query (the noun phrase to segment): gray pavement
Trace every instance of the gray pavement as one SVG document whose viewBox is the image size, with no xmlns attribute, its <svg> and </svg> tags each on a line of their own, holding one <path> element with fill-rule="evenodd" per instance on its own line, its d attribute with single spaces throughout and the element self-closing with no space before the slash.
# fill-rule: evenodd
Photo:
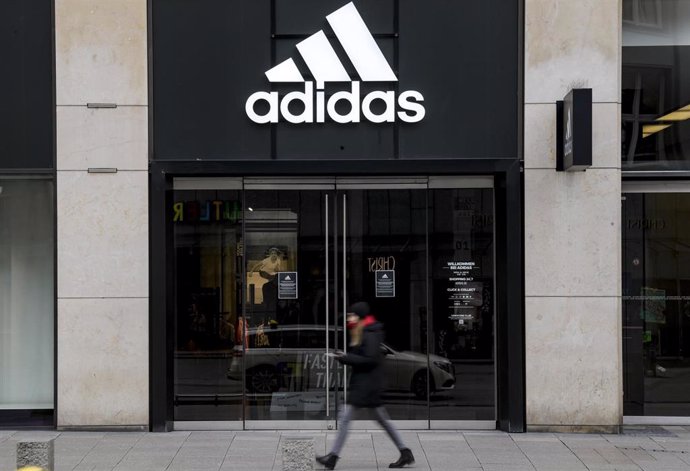
<svg viewBox="0 0 690 471">
<path fill-rule="evenodd" d="M 609 470 L 677 471 L 690 470 L 690 427 L 626 427 L 620 435 L 534 433 L 512 434 L 497 432 L 405 431 L 402 435 L 418 460 L 412 469 L 440 471 L 472 470 L 497 471 L 542 471 Z M 0 471 L 14 471 L 17 441 L 41 437 L 55 437 L 56 471 L 177 471 L 282 470 L 280 439 L 297 436 L 314 438 L 317 453 L 325 452 L 336 432 L 175 432 L 163 434 L 126 432 L 84 432 L 0 431 Z M 387 437 L 381 431 L 352 431 L 336 470 L 384 470 L 399 455 Z"/>
</svg>

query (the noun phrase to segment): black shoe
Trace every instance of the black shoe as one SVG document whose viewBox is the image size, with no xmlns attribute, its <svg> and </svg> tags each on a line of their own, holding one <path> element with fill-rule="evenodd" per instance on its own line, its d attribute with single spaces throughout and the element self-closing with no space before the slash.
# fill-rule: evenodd
<svg viewBox="0 0 690 471">
<path fill-rule="evenodd" d="M 406 465 L 415 463 L 414 457 L 410 449 L 406 448 L 400 450 L 401 454 L 400 458 L 395 462 L 390 464 L 388 468 L 401 468 Z"/>
<path fill-rule="evenodd" d="M 316 461 L 324 466 L 327 470 L 333 470 L 339 457 L 332 453 L 330 453 L 324 456 L 317 456 Z"/>
</svg>

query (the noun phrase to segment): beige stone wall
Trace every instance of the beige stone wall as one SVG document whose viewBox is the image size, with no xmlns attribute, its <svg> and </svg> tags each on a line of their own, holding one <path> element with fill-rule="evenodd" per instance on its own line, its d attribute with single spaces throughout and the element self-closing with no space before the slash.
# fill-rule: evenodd
<svg viewBox="0 0 690 471">
<path fill-rule="evenodd" d="M 615 430 L 622 420 L 621 295 L 621 195 L 620 140 L 621 0 L 525 0 L 525 235 L 526 409 L 528 430 Z M 556 101 L 562 99 L 569 89 L 579 87 L 593 88 L 593 166 L 585 172 L 564 173 L 555 171 Z"/>
<path fill-rule="evenodd" d="M 58 241 L 58 385 L 57 406 L 59 427 L 117 426 L 146 426 L 148 422 L 148 228 L 147 20 L 146 0 L 56 0 L 57 205 Z M 118 108 L 89 110 L 87 103 L 114 103 Z M 88 173 L 87 168 L 118 168 L 117 174 Z"/>
</svg>

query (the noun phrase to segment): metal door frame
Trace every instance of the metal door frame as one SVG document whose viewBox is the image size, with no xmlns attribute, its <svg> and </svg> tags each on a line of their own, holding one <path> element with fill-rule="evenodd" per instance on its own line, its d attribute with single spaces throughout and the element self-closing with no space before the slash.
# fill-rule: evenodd
<svg viewBox="0 0 690 471">
<path fill-rule="evenodd" d="M 420 159 L 348 161 L 328 160 L 226 160 L 222 161 L 168 160 L 151 160 L 149 168 L 150 185 L 149 238 L 150 293 L 149 344 L 149 428 L 153 431 L 171 431 L 175 425 L 173 414 L 173 323 L 169 313 L 174 303 L 171 288 L 173 284 L 170 268 L 172 240 L 170 205 L 172 201 L 173 180 L 180 178 L 216 178 L 223 179 L 234 176 L 257 177 L 271 175 L 319 177 L 325 175 L 364 177 L 393 175 L 404 178 L 427 174 L 435 178 L 450 178 L 454 175 L 489 178 L 495 181 L 496 302 L 497 314 L 495 343 L 496 347 L 497 412 L 496 425 L 501 430 L 512 432 L 526 431 L 525 390 L 523 266 L 522 218 L 523 214 L 521 165 L 519 159 L 511 158 Z"/>
<path fill-rule="evenodd" d="M 333 222 L 336 226 L 338 216 L 342 216 L 340 235 L 334 229 L 332 249 L 333 254 L 329 254 L 330 232 L 330 216 L 329 193 L 325 193 L 325 210 L 326 292 L 326 353 L 329 348 L 328 330 L 330 319 L 330 259 L 338 260 L 338 251 L 342 248 L 342 286 L 335 285 L 335 300 L 342 294 L 343 329 L 345 333 L 345 313 L 347 308 L 346 285 L 347 196 L 345 192 L 351 190 L 399 190 L 418 189 L 427 191 L 435 189 L 465 189 L 494 188 L 494 178 L 490 176 L 392 177 L 381 176 L 377 177 L 222 177 L 178 177 L 173 180 L 173 190 L 241 190 L 243 202 L 247 191 L 323 191 L 332 192 L 334 197 Z M 334 393 L 333 416 L 329 412 L 331 390 L 327 381 L 327 411 L 325 420 L 248 420 L 243 404 L 243 421 L 174 421 L 174 430 L 332 430 L 337 427 L 337 415 L 347 398 L 347 381 L 344 385 L 342 399 L 338 400 L 340 394 Z M 430 418 L 431 409 L 427 402 L 427 419 L 392 420 L 393 424 L 401 430 L 452 430 L 456 429 L 491 430 L 496 429 L 496 420 L 439 420 Z M 374 420 L 351 420 L 352 430 L 364 430 L 378 428 Z M 429 274 L 427 265 L 427 305 L 429 302 Z M 497 380 L 496 360 L 494 356 L 494 384 Z M 336 301 L 334 316 L 337 321 L 339 311 Z M 347 349 L 345 336 L 343 336 L 343 351 Z M 429 257 L 429 248 L 427 242 L 426 253 L 427 261 Z M 494 332 L 494 351 L 496 347 L 496 332 Z M 496 265 L 494 256 L 494 279 L 496 275 Z M 427 226 L 427 241 L 430 234 Z M 496 399 L 493 408 L 498 408 Z M 346 368 L 343 374 L 347 377 Z M 327 360 L 327 376 L 329 364 Z M 496 309 L 494 302 L 494 317 Z"/>
<path fill-rule="evenodd" d="M 684 180 L 671 180 L 657 179 L 645 180 L 624 180 L 622 183 L 622 200 L 624 200 L 626 194 L 656 194 L 679 193 L 690 193 L 690 181 Z M 690 425 L 690 416 L 662 416 L 644 415 L 640 416 L 630 415 L 622 415 L 622 425 L 646 426 L 651 425 L 686 426 Z M 652 178 L 657 178 L 661 176 L 667 176 L 666 173 L 677 173 L 675 172 L 650 172 Z M 637 172 L 628 172 L 632 175 L 636 176 Z M 622 329 L 625 330 L 625 325 L 622 325 Z M 625 363 L 625 356 L 622 361 Z"/>
<path fill-rule="evenodd" d="M 335 234 L 330 234 L 330 213 L 329 194 L 336 195 L 335 184 L 335 178 L 331 177 L 243 177 L 243 201 L 249 191 L 314 191 L 325 192 L 325 222 L 324 247 L 326 255 L 325 262 L 326 322 L 324 354 L 328 352 L 329 345 L 330 307 L 330 260 L 334 255 L 329 253 L 330 239 L 335 239 Z M 247 419 L 246 408 L 246 392 L 244 393 L 243 420 L 244 430 L 331 430 L 335 428 L 337 409 L 337 394 L 334 394 L 336 404 L 330 404 L 331 389 L 328 374 L 330 361 L 326 360 L 326 411 L 325 418 L 318 420 L 283 420 L 271 419 L 265 420 Z M 243 302 L 243 311 L 247 304 Z M 333 251 L 337 244 L 333 243 Z M 243 268 L 246 269 L 246 261 Z"/>
</svg>

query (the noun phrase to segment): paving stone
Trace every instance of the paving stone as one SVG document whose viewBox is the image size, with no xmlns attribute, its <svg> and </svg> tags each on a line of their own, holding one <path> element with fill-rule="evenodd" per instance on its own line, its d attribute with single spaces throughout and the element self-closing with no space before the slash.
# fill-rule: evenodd
<svg viewBox="0 0 690 471">
<path fill-rule="evenodd" d="M 283 471 L 313 471 L 314 467 L 315 454 L 314 439 L 305 437 L 283 437 L 281 444 L 281 451 L 282 465 L 281 467 Z"/>
<path fill-rule="evenodd" d="M 16 469 L 20 469 L 26 467 L 35 467 L 40 468 L 45 471 L 54 471 L 54 439 L 35 439 L 31 441 L 18 441 L 16 451 Z"/>
<path fill-rule="evenodd" d="M 584 471 L 690 471 L 690 427 L 647 427 L 632 430 L 620 435 L 528 433 L 524 434 L 508 434 L 500 432 L 402 431 L 403 440 L 412 450 L 417 461 L 414 469 L 434 471 Z M 232 470 L 281 471 L 283 466 L 281 441 L 290 436 L 313 438 L 314 453 L 326 453 L 336 436 L 335 432 L 294 431 L 288 432 L 255 431 L 249 432 L 176 432 L 165 434 L 134 432 L 66 432 L 0 431 L 0 470 L 13 470 L 16 463 L 16 443 L 22 439 L 55 439 L 55 471 L 228 471 Z M 397 451 L 385 433 L 379 430 L 367 431 L 358 430 L 350 434 L 337 467 L 338 471 L 384 469 L 399 456 Z"/>
</svg>

